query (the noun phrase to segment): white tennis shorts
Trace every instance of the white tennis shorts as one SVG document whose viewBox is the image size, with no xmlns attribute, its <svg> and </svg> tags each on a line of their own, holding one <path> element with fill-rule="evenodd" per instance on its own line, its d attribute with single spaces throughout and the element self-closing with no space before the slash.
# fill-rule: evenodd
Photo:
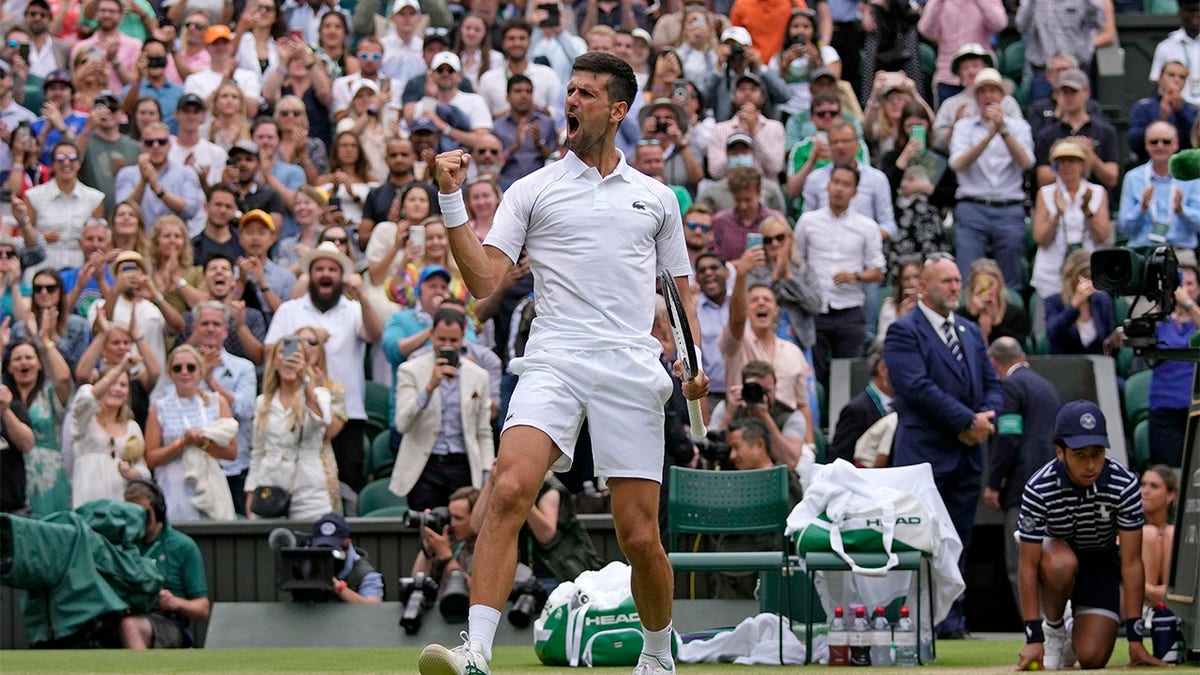
<svg viewBox="0 0 1200 675">
<path fill-rule="evenodd" d="M 567 471 L 573 463 L 573 455 L 583 419 L 588 419 L 596 476 L 638 478 L 661 481 L 664 458 L 664 405 L 672 393 L 671 379 L 652 351 L 635 348 L 618 348 L 606 350 L 543 350 L 512 361 L 509 368 L 519 377 L 503 427 L 530 426 L 545 432 L 563 454 L 552 467 L 554 471 Z"/>
</svg>

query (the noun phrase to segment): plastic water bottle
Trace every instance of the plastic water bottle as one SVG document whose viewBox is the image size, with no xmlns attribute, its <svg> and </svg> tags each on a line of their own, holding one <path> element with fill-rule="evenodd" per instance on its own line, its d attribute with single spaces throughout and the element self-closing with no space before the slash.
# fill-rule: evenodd
<svg viewBox="0 0 1200 675">
<path fill-rule="evenodd" d="M 918 665 L 917 652 L 917 634 L 916 625 L 910 617 L 908 606 L 902 606 L 900 610 L 900 617 L 894 632 L 894 643 L 896 647 L 895 656 L 895 665 L 901 667 L 913 667 Z"/>
<path fill-rule="evenodd" d="M 849 633 L 847 624 L 845 620 L 843 607 L 837 606 L 834 610 L 834 616 L 829 625 L 828 632 L 829 659 L 828 666 L 850 666 L 849 641 Z"/>
<path fill-rule="evenodd" d="M 1178 631 L 1178 617 L 1166 606 L 1165 602 L 1159 602 L 1153 612 L 1151 623 L 1151 632 L 1153 652 L 1154 656 L 1169 664 L 1177 663 L 1179 655 L 1175 649 Z"/>
<path fill-rule="evenodd" d="M 859 606 L 855 608 L 855 614 L 849 634 L 849 657 L 851 666 L 871 666 L 871 642 L 870 625 L 866 616 L 865 607 Z"/>
<path fill-rule="evenodd" d="M 891 667 L 891 646 L 892 640 L 891 627 L 885 615 L 885 609 L 881 606 L 877 606 L 871 624 L 871 637 L 870 658 L 872 666 L 881 667 Z"/>
</svg>

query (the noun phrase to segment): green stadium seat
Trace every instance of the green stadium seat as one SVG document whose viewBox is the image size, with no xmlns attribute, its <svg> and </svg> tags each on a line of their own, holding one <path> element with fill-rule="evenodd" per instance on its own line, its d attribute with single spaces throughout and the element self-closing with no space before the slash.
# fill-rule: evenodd
<svg viewBox="0 0 1200 675">
<path fill-rule="evenodd" d="M 1135 429 L 1138 422 L 1148 417 L 1149 408 L 1148 397 L 1152 371 L 1146 370 L 1131 374 L 1126 380 L 1124 390 L 1124 405 L 1126 429 Z"/>
<path fill-rule="evenodd" d="M 669 552 L 670 561 L 675 571 L 712 572 L 726 570 L 757 571 L 778 575 L 791 568 L 784 531 L 791 508 L 789 501 L 787 467 L 779 465 L 767 469 L 740 471 L 703 471 L 674 466 L 670 467 L 668 502 L 668 529 L 672 549 L 681 535 L 758 534 L 777 534 L 780 550 L 733 552 Z M 779 634 L 780 644 L 779 659 L 783 663 L 782 639 L 785 618 L 780 614 Z M 790 606 L 789 584 L 783 584 L 784 606 Z"/>
<path fill-rule="evenodd" d="M 1013 41 L 1001 49 L 998 55 L 998 69 L 1003 77 L 1017 83 L 1022 82 L 1024 71 L 1024 65 L 1025 45 L 1023 41 Z"/>
<path fill-rule="evenodd" d="M 369 516 L 374 512 L 387 507 L 403 506 L 407 508 L 407 498 L 396 495 L 389 490 L 389 479 L 374 480 L 366 486 L 359 492 L 358 513 L 363 516 Z"/>
<path fill-rule="evenodd" d="M 1145 5 L 1145 13 L 1159 15 L 1177 15 L 1179 11 L 1178 0 L 1148 0 Z"/>
<path fill-rule="evenodd" d="M 1133 363 L 1135 354 L 1132 349 L 1125 347 L 1119 350 L 1116 356 L 1116 369 L 1118 377 L 1126 378 Z"/>
<path fill-rule="evenodd" d="M 1130 299 L 1126 296 L 1119 296 L 1114 299 L 1114 317 L 1117 325 L 1121 326 L 1128 317 L 1130 310 Z"/>
<path fill-rule="evenodd" d="M 368 440 L 372 440 L 390 428 L 391 424 L 389 413 L 390 388 L 380 383 L 367 380 L 364 395 L 364 404 L 367 414 Z"/>
<path fill-rule="evenodd" d="M 364 477 L 369 481 L 390 477 L 396 458 L 396 454 L 391 447 L 391 433 L 380 433 L 373 438 L 368 446 L 367 455 L 364 462 Z"/>
<path fill-rule="evenodd" d="M 1148 419 L 1143 419 L 1134 427 L 1131 458 L 1130 459 L 1130 468 L 1136 472 L 1141 473 L 1150 463 L 1150 454 L 1149 423 Z"/>
<path fill-rule="evenodd" d="M 928 85 L 933 81 L 936 68 L 936 51 L 934 46 L 921 40 L 918 46 L 923 82 Z M 931 91 L 937 88 L 930 86 Z"/>
<path fill-rule="evenodd" d="M 403 504 L 399 505 L 380 508 L 368 513 L 362 514 L 361 517 L 378 518 L 403 518 L 409 510 L 406 499 Z"/>
</svg>

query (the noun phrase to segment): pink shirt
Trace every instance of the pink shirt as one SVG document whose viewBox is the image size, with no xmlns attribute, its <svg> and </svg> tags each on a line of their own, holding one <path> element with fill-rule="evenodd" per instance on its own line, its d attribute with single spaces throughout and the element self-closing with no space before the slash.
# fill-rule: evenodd
<svg viewBox="0 0 1200 675">
<path fill-rule="evenodd" d="M 761 342 L 747 324 L 741 341 L 735 341 L 727 323 L 721 330 L 719 341 L 720 350 L 725 363 L 726 383 L 726 392 L 731 395 L 740 395 L 741 383 L 741 371 L 748 362 L 755 360 L 771 363 L 775 371 L 775 396 L 777 400 L 797 410 L 807 405 L 808 399 L 807 381 L 812 369 L 802 351 L 795 344 L 776 338 L 772 332 L 768 343 Z"/>
<path fill-rule="evenodd" d="M 135 63 L 141 53 L 141 42 L 120 32 L 116 33 L 118 41 L 115 62 L 125 65 Z M 93 47 L 98 47 L 103 51 L 105 43 L 97 32 L 90 37 L 77 43 L 72 49 L 71 54 L 73 64 L 75 55 L 80 51 Z M 108 70 L 109 89 L 118 95 L 123 91 L 125 84 L 118 75 L 115 63 L 110 63 Z"/>
<path fill-rule="evenodd" d="M 960 82 L 958 76 L 952 72 L 950 66 L 955 54 L 963 44 L 975 42 L 989 49 L 993 36 L 1005 28 L 1008 20 L 1002 0 L 928 0 L 918 24 L 920 34 L 937 45 L 937 57 L 934 82 L 958 86 Z"/>
</svg>

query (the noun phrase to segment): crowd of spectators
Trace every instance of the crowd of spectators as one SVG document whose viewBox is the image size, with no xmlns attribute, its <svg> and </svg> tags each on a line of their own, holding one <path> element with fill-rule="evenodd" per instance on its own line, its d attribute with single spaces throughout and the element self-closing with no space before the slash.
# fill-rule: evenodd
<svg viewBox="0 0 1200 675">
<path fill-rule="evenodd" d="M 916 306 L 929 261 L 950 252 L 965 286 L 956 316 L 979 325 L 985 343 L 1008 338 L 1028 352 L 1115 355 L 1119 300 L 1092 286 L 1088 253 L 1115 244 L 1176 247 L 1185 280 L 1161 339 L 1182 345 L 1200 322 L 1195 262 L 1200 226 L 1200 184 L 1170 178 L 1167 161 L 1200 140 L 1200 1 L 1179 0 L 1180 28 L 1159 43 L 1144 97 L 1128 113 L 1127 151 L 1092 95 L 1099 54 L 1116 39 L 1116 12 L 1149 10 L 1140 0 L 714 0 L 704 3 L 597 0 L 510 2 L 267 0 L 160 2 L 156 0 L 9 0 L 0 11 L 0 295 L 2 511 L 41 515 L 99 497 L 121 498 L 127 482 L 154 477 L 171 521 L 279 517 L 310 519 L 343 509 L 343 496 L 366 485 L 368 381 L 390 389 L 391 490 L 419 508 L 446 506 L 464 487 L 484 488 L 514 375 L 508 368 L 537 324 L 532 296 L 534 260 L 520 259 L 490 298 L 470 297 L 454 260 L 430 175 L 430 153 L 464 148 L 473 156 L 465 189 L 472 232 L 485 241 L 512 183 L 565 156 L 563 103 L 574 57 L 590 50 L 611 52 L 631 64 L 642 86 L 615 139 L 628 164 L 671 187 L 679 202 L 694 278 L 712 421 L 731 424 L 737 457 L 811 467 L 824 428 L 817 390 L 829 387 L 830 358 L 862 356 Z M 1153 457 L 1179 466 L 1188 373 L 1166 365 L 1156 368 L 1151 396 Z M 893 407 L 887 364 L 876 352 L 854 439 L 837 434 L 834 454 L 872 466 L 888 464 L 887 452 L 855 454 L 856 437 Z M 1024 40 L 1024 81 L 1015 84 L 997 70 L 1001 42 Z M 936 51 L 934 71 L 921 71 L 920 42 Z M 767 391 L 765 403 L 742 400 L 747 381 Z M 275 489 L 291 497 L 281 509 L 263 494 Z"/>
</svg>

